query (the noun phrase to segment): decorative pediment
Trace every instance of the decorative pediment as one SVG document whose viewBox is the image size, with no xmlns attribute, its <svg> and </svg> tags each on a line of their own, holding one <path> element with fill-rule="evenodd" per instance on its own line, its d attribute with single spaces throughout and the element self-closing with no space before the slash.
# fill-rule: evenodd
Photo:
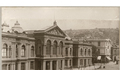
<svg viewBox="0 0 120 70">
<path fill-rule="evenodd" d="M 53 26 L 50 27 L 44 30 L 45 33 L 53 35 L 63 36 L 66 37 L 66 34 L 57 26 L 57 22 L 55 21 L 54 20 Z"/>
<path fill-rule="evenodd" d="M 60 32 L 62 31 L 56 28 L 54 29 L 53 29 L 47 32 L 49 34 L 57 35 L 61 36 L 65 36 L 63 32 Z"/>
</svg>

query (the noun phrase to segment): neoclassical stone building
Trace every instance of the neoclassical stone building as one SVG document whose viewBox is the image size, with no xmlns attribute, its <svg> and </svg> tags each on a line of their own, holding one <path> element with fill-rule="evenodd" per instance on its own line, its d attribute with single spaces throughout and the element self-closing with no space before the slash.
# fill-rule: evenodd
<svg viewBox="0 0 120 70">
<path fill-rule="evenodd" d="M 2 46 L 2 70 L 63 70 L 67 68 L 85 66 L 92 65 L 92 45 L 88 43 L 81 43 L 77 41 L 74 41 L 65 34 L 57 25 L 56 20 L 53 24 L 53 25 L 45 29 L 37 30 L 33 30 L 23 31 L 23 30 L 20 26 L 19 22 L 17 21 L 14 26 L 10 29 L 8 27 L 10 26 L 5 23 L 2 24 Z M 8 29 L 10 30 L 7 30 Z"/>
</svg>

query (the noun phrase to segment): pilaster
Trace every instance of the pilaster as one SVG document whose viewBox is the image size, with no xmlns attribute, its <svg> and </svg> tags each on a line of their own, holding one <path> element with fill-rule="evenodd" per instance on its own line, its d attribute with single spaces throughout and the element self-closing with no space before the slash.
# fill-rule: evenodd
<svg viewBox="0 0 120 70">
<path fill-rule="evenodd" d="M 41 70 L 46 70 L 46 61 L 43 60 L 43 69 Z"/>
<path fill-rule="evenodd" d="M 58 59 L 56 62 L 56 70 L 58 70 Z"/>
<path fill-rule="evenodd" d="M 64 69 L 65 63 L 64 65 L 65 60 L 63 58 L 62 63 L 62 70 L 64 70 Z"/>
<path fill-rule="evenodd" d="M 43 56 L 46 56 L 46 46 L 44 44 L 43 49 Z"/>
<path fill-rule="evenodd" d="M 50 61 L 50 70 L 54 69 L 52 67 L 52 61 Z"/>
<path fill-rule="evenodd" d="M 53 54 L 53 46 L 51 44 L 50 51 L 50 56 L 54 55 Z"/>
</svg>

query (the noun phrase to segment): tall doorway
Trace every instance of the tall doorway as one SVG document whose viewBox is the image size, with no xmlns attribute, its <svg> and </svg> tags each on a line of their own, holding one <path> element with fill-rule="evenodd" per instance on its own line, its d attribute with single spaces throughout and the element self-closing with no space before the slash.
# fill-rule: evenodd
<svg viewBox="0 0 120 70">
<path fill-rule="evenodd" d="M 84 59 L 84 65 L 86 68 L 86 59 Z"/>
<path fill-rule="evenodd" d="M 53 61 L 52 63 L 52 67 L 53 69 L 51 70 L 56 70 L 56 61 Z"/>
</svg>

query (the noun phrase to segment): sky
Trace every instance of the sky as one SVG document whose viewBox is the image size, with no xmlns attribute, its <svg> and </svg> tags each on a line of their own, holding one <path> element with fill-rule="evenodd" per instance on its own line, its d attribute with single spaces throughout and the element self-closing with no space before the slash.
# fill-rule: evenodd
<svg viewBox="0 0 120 70">
<path fill-rule="evenodd" d="M 2 10 L 2 23 L 7 23 L 10 27 L 14 26 L 15 22 L 18 21 L 23 29 L 26 30 L 38 30 L 45 27 L 53 25 L 53 23 L 56 19 L 57 23 L 57 24 L 62 30 L 73 29 L 85 29 L 102 28 L 119 28 L 120 9 L 116 7 L 3 7 Z"/>
</svg>

